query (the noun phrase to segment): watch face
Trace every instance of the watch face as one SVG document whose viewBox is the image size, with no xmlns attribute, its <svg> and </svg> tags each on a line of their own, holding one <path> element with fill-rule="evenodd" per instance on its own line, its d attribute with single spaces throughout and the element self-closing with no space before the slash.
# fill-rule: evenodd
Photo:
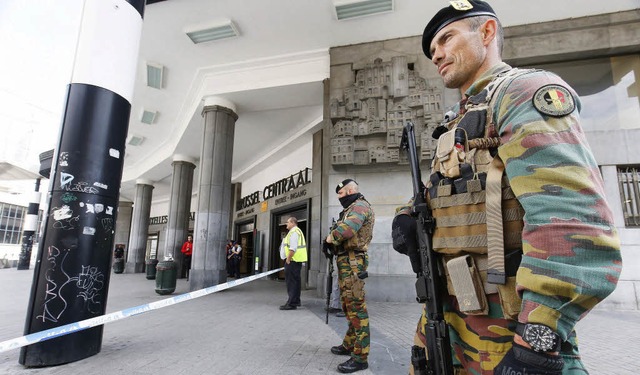
<svg viewBox="0 0 640 375">
<path fill-rule="evenodd" d="M 525 326 L 524 333 L 522 337 L 524 341 L 528 343 L 535 351 L 549 351 L 555 347 L 557 335 L 550 328 L 543 325 L 535 324 L 529 324 Z"/>
</svg>

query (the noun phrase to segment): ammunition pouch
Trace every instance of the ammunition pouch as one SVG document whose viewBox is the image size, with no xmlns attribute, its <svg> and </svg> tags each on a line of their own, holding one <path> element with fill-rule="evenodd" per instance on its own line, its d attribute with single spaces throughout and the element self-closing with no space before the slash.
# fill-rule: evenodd
<svg viewBox="0 0 640 375">
<path fill-rule="evenodd" d="M 465 255 L 449 260 L 446 264 L 447 273 L 450 275 L 450 284 L 458 301 L 460 311 L 470 315 L 486 315 L 488 312 L 488 305 L 487 300 L 480 275 L 473 258 L 469 255 Z"/>
<path fill-rule="evenodd" d="M 368 277 L 368 272 L 364 270 L 360 272 L 358 270 L 358 264 L 356 259 L 356 255 L 354 251 L 348 251 L 349 262 L 351 270 L 352 271 L 349 276 L 344 279 L 346 290 L 346 297 L 349 298 L 364 300 L 365 296 L 364 284 L 365 285 L 364 279 Z"/>
<path fill-rule="evenodd" d="M 460 176 L 460 165 L 465 162 L 465 157 L 468 150 L 468 146 L 466 138 L 466 132 L 460 128 L 454 128 L 441 135 L 438 139 L 436 154 L 440 172 L 446 177 L 451 178 L 456 178 Z M 464 134 L 463 135 L 462 139 L 456 140 L 456 129 Z"/>
<path fill-rule="evenodd" d="M 458 301 L 460 311 L 470 315 L 487 315 L 486 295 L 499 293 L 504 318 L 515 320 L 520 311 L 522 300 L 516 291 L 515 276 L 521 260 L 522 254 L 521 250 L 517 250 L 505 255 L 505 261 L 507 276 L 505 284 L 492 284 L 487 281 L 488 258 L 486 254 L 468 254 L 461 256 L 448 256 L 443 258 L 447 280 L 447 291 L 451 296 L 455 296 Z"/>
<path fill-rule="evenodd" d="M 365 284 L 363 280 L 357 277 L 357 275 L 351 274 L 349 278 L 351 282 L 347 281 L 347 285 L 348 287 L 350 282 L 351 286 L 351 290 L 352 296 L 355 299 L 364 299 L 365 296 L 364 285 Z"/>
</svg>

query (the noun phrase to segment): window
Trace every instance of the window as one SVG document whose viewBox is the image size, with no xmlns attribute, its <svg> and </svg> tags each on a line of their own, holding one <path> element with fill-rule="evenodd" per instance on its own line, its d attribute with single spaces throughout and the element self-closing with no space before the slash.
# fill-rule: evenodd
<svg viewBox="0 0 640 375">
<path fill-rule="evenodd" d="M 626 227 L 640 227 L 640 166 L 618 166 L 618 179 L 621 196 L 623 214 Z"/>
<path fill-rule="evenodd" d="M 21 206 L 14 205 L 6 203 L 0 203 L 0 243 L 9 244 L 18 244 L 21 242 L 22 230 L 25 214 L 26 216 L 26 208 Z"/>
</svg>

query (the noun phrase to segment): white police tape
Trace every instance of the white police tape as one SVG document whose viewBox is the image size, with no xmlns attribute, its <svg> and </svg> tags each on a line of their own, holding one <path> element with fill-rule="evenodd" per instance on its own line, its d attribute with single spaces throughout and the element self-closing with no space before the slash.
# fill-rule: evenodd
<svg viewBox="0 0 640 375">
<path fill-rule="evenodd" d="M 0 342 L 0 353 L 47 340 L 79 331 L 113 322 L 154 310 L 173 305 L 220 291 L 252 281 L 283 270 L 283 268 L 273 270 L 220 284 L 158 301 L 126 309 L 100 316 L 30 334 L 17 338 Z"/>
</svg>

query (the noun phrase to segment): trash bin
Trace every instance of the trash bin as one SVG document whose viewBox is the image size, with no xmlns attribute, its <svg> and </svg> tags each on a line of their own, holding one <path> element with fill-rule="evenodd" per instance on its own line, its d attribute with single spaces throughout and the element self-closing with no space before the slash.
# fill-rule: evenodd
<svg viewBox="0 0 640 375">
<path fill-rule="evenodd" d="M 117 274 L 119 274 L 123 273 L 124 269 L 124 258 L 117 258 L 114 260 L 113 267 L 113 272 Z"/>
<path fill-rule="evenodd" d="M 163 295 L 170 294 L 174 292 L 176 288 L 177 272 L 176 262 L 171 259 L 167 260 L 164 260 L 158 263 L 156 267 L 157 268 L 156 283 L 156 293 Z"/>
<path fill-rule="evenodd" d="M 150 259 L 146 261 L 146 277 L 148 280 L 152 280 L 156 278 L 156 265 L 160 262 L 156 259 Z"/>
</svg>

